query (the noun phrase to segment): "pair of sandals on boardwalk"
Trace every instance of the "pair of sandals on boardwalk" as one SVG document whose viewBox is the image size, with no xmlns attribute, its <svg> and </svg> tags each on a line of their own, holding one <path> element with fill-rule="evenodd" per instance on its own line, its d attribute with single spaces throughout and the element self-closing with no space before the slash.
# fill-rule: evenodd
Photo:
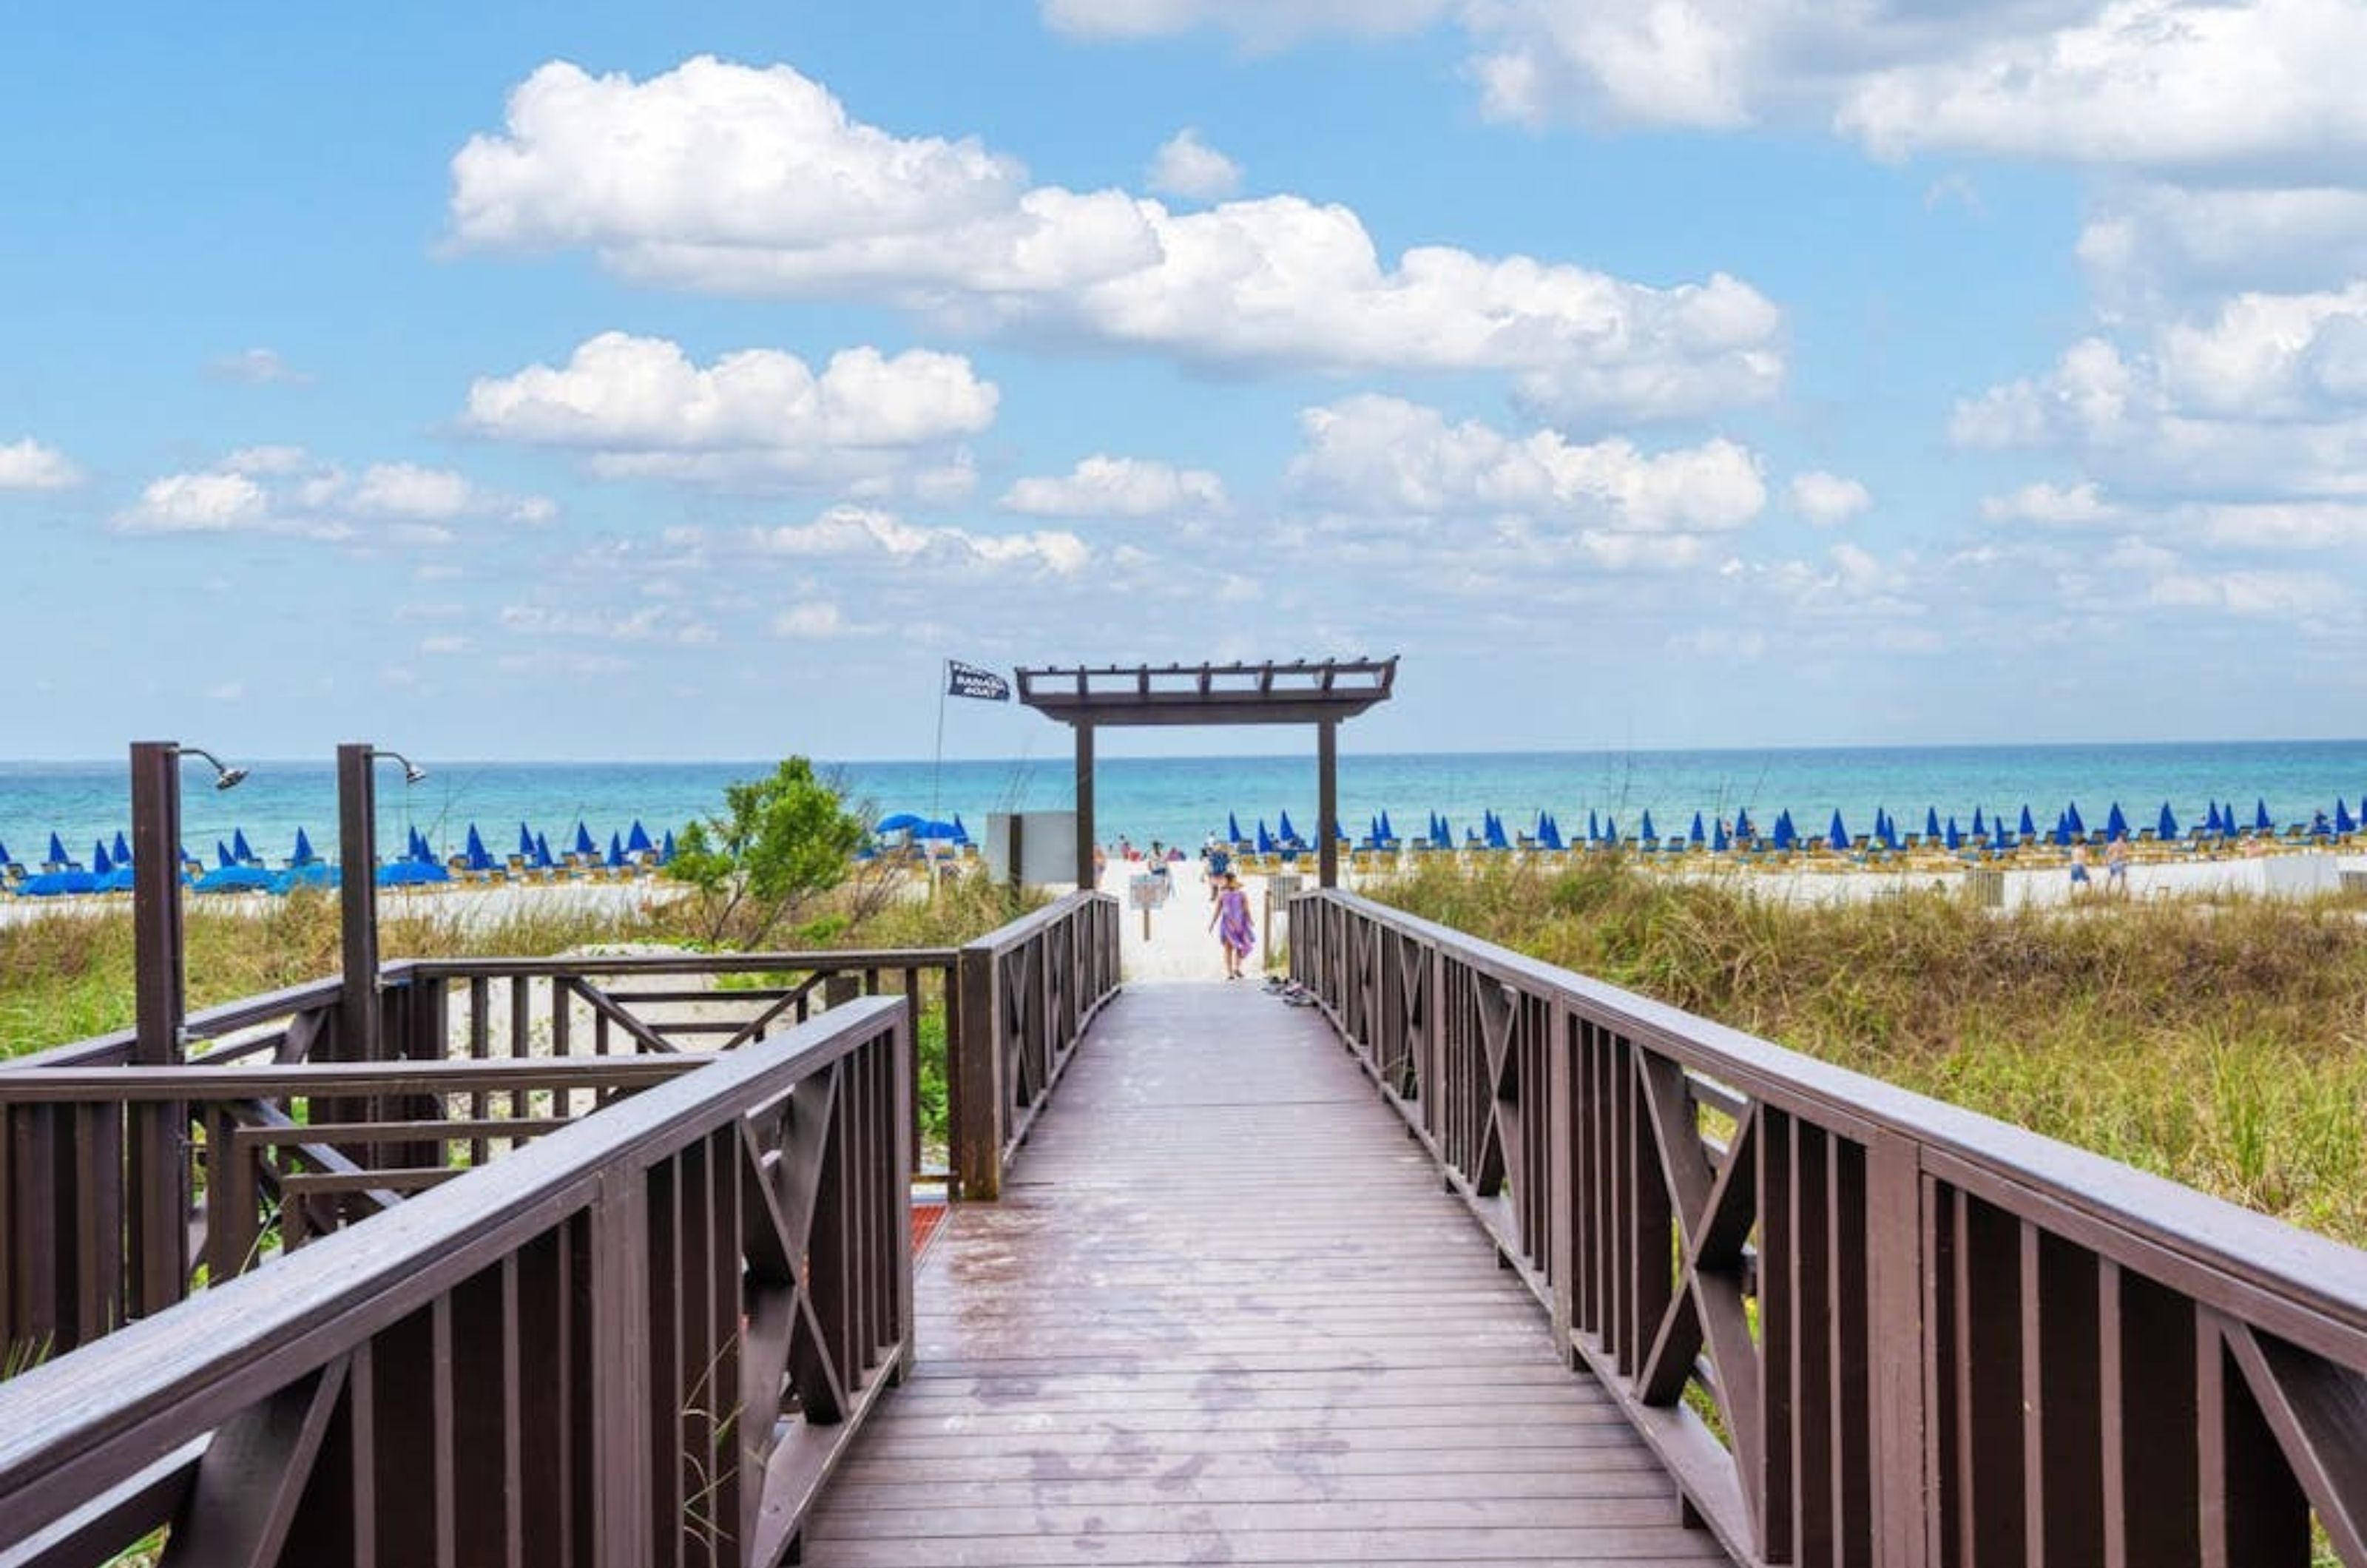
<svg viewBox="0 0 2367 1568">
<path fill-rule="evenodd" d="M 1314 1006 L 1316 1000 L 1312 993 L 1296 980 L 1289 980 L 1278 976 L 1268 977 L 1263 987 L 1266 993 L 1279 998 L 1288 1006 Z"/>
</svg>

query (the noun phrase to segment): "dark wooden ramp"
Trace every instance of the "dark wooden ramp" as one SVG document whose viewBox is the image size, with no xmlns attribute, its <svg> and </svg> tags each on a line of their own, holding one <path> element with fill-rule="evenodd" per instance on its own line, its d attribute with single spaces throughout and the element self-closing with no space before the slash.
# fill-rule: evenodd
<svg viewBox="0 0 2367 1568">
<path fill-rule="evenodd" d="M 1661 1562 L 1721 1559 L 1709 1536 L 1680 1528 L 1672 1486 L 1593 1383 L 1555 1359 L 1546 1321 L 1311 1009 L 1291 1009 L 1249 982 L 1131 987 L 1098 1021 L 1030 1142 L 1002 1203 L 957 1209 L 933 1247 L 917 1283 L 920 1369 L 855 1443 L 807 1536 L 805 1562 L 815 1564 Z"/>
</svg>

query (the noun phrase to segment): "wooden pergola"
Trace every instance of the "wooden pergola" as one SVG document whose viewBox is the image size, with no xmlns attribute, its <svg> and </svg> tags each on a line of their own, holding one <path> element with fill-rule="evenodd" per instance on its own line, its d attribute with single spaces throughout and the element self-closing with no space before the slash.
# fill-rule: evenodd
<svg viewBox="0 0 2367 1568">
<path fill-rule="evenodd" d="M 1079 886 L 1092 888 L 1095 833 L 1093 797 L 1094 731 L 1104 727 L 1311 724 L 1317 730 L 1319 769 L 1318 836 L 1319 886 L 1337 886 L 1337 726 L 1389 698 L 1398 660 L 1393 656 L 1379 660 L 1186 665 L 1019 668 L 1019 702 L 1072 728 L 1075 737 L 1075 784 Z"/>
</svg>

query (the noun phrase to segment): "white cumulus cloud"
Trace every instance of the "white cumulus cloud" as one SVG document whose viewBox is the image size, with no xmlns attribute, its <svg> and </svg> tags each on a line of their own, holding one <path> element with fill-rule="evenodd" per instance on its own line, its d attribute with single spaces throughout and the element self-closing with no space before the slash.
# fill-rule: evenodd
<svg viewBox="0 0 2367 1568">
<path fill-rule="evenodd" d="M 810 523 L 757 529 L 751 541 L 761 553 L 795 557 L 863 558 L 953 568 L 1009 568 L 1067 576 L 1081 571 L 1092 558 L 1092 550 L 1075 534 L 1054 530 L 1011 534 L 987 534 L 954 527 L 934 527 L 912 524 L 892 513 L 871 508 L 839 506 L 829 509 Z"/>
<path fill-rule="evenodd" d="M 1818 470 L 1808 470 L 1793 476 L 1789 486 L 1793 509 L 1814 526 L 1831 528 L 1866 511 L 1872 504 L 1871 493 L 1861 481 Z"/>
<path fill-rule="evenodd" d="M 1033 515 L 1076 518 L 1101 517 L 1145 518 L 1185 512 L 1217 513 L 1227 508 L 1226 490 L 1219 476 L 1209 470 L 1183 468 L 1157 460 L 1099 455 L 1082 459 L 1068 476 L 1021 478 L 1000 499 L 1002 509 Z"/>
<path fill-rule="evenodd" d="M 1509 373 L 1523 398 L 1557 414 L 1680 416 L 1772 396 L 1781 383 L 1780 312 L 1756 288 L 1726 275 L 1660 288 L 1564 264 L 1427 245 L 1386 259 L 1354 211 L 1284 194 L 1182 213 L 1130 193 L 1026 186 L 1016 164 L 972 142 L 903 137 L 855 120 L 824 87 L 783 66 L 759 70 L 703 58 L 644 81 L 546 64 L 513 93 L 504 131 L 474 138 L 453 161 L 452 227 L 459 243 L 481 248 L 588 247 L 612 270 L 635 281 L 721 292 L 880 300 L 912 310 L 954 330 L 1033 332 L 1050 338 L 1141 348 L 1212 365 L 1334 370 L 1478 369 Z"/>
<path fill-rule="evenodd" d="M 1146 184 L 1154 192 L 1190 199 L 1213 200 L 1236 195 L 1241 186 L 1242 170 L 1236 161 L 1201 141 L 1196 128 L 1185 127 L 1160 147 L 1146 174 Z"/>
<path fill-rule="evenodd" d="M 2066 487 L 2037 481 L 2006 495 L 1988 498 L 1982 503 L 1983 514 L 1991 521 L 2033 523 L 2050 525 L 2085 525 L 2110 522 L 2122 516 L 2122 509 L 2102 498 L 2097 482 L 2090 480 Z"/>
<path fill-rule="evenodd" d="M 357 477 L 293 446 L 263 446 L 236 450 L 210 468 L 164 475 L 145 484 L 137 501 L 111 519 L 115 531 L 134 535 L 256 533 L 337 541 L 364 540 L 407 545 L 442 545 L 455 538 L 451 525 L 486 517 L 527 523 L 546 522 L 556 513 L 554 504 L 541 496 L 515 497 L 481 486 L 458 472 L 405 462 L 368 464 Z"/>
<path fill-rule="evenodd" d="M 28 436 L 13 444 L 0 446 L 0 491 L 57 491 L 75 487 L 85 480 L 81 469 L 58 450 Z"/>
<path fill-rule="evenodd" d="M 1364 513 L 1504 515 L 1583 525 L 1605 534 L 1685 534 L 1726 532 L 1744 526 L 1762 513 L 1768 497 L 1760 460 L 1749 449 L 1724 438 L 1659 453 L 1647 453 L 1624 437 L 1580 445 L 1549 429 L 1512 437 L 1476 420 L 1454 425 L 1436 409 L 1379 395 L 1362 395 L 1301 414 L 1305 447 L 1288 468 L 1287 484 L 1301 499 L 1339 511 Z"/>
<path fill-rule="evenodd" d="M 797 355 L 766 349 L 740 350 L 702 367 L 672 341 L 609 332 L 582 343 L 564 366 L 534 365 L 507 377 L 480 378 L 469 390 L 464 421 L 472 431 L 499 439 L 585 449 L 602 473 L 722 479 L 751 475 L 815 480 L 871 478 L 914 464 L 915 456 L 991 428 L 1001 395 L 963 356 L 915 349 L 889 356 L 868 345 L 838 352 L 818 374 Z"/>
<path fill-rule="evenodd" d="M 1082 37 L 1124 39 L 1165 35 L 1204 27 L 1222 28 L 1268 46 L 1309 33 L 1341 31 L 1372 37 L 1413 30 L 1451 11 L 1455 0 L 1041 0 L 1041 14 L 1048 24 L 1060 32 Z"/>
</svg>

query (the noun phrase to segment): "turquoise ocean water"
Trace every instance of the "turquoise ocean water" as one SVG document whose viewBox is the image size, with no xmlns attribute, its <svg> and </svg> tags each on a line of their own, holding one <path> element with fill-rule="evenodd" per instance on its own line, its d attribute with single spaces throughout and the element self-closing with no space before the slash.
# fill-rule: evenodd
<svg viewBox="0 0 2367 1568">
<path fill-rule="evenodd" d="M 1837 807 L 1852 833 L 1870 831 L 1877 807 L 1897 817 L 1902 831 L 1920 830 L 1928 807 L 1968 829 L 1975 807 L 2016 817 L 2026 803 L 2043 829 L 2074 801 L 2092 828 L 2117 799 L 2134 824 L 2151 827 L 2166 800 L 2182 826 L 2200 820 L 2209 801 L 2235 802 L 2247 823 L 2262 798 L 2278 823 L 2302 821 L 2344 799 L 2354 813 L 2367 806 L 2367 740 L 2272 743 L 1398 755 L 1342 754 L 1340 783 L 1342 822 L 1357 836 L 1385 808 L 1401 837 L 1418 836 L 1429 811 L 1444 811 L 1458 838 L 1491 808 L 1517 833 L 1549 808 L 1573 838 L 1593 809 L 1633 835 L 1648 809 L 1663 835 L 1685 829 L 1694 811 L 1730 818 L 1740 807 L 1763 826 L 1787 807 L 1804 834 L 1821 833 Z M 442 852 L 457 851 L 473 820 L 497 855 L 514 847 L 521 821 L 548 835 L 555 853 L 565 849 L 581 819 L 602 847 L 638 817 L 653 835 L 719 807 L 724 784 L 768 771 L 765 763 L 476 763 L 424 758 L 431 777 L 407 789 L 391 763 L 379 778 L 381 850 L 399 850 L 414 826 Z M 1287 810 L 1302 835 L 1314 833 L 1316 782 L 1311 742 L 1306 756 L 1104 759 L 1096 773 L 1101 835 L 1195 844 L 1235 812 L 1245 833 Z M 201 763 L 186 768 L 184 818 L 188 849 L 211 860 L 214 842 L 243 828 L 255 852 L 275 863 L 287 858 L 300 826 L 324 854 L 335 854 L 334 774 L 328 761 L 259 762 L 237 791 L 218 795 Z M 855 794 L 880 810 L 961 817 L 976 836 L 993 809 L 1062 809 L 1073 805 L 1069 762 L 1065 759 L 836 763 Z M 0 763 L 0 845 L 28 866 L 40 859 L 54 830 L 79 862 L 129 822 L 124 763 Z"/>
</svg>

